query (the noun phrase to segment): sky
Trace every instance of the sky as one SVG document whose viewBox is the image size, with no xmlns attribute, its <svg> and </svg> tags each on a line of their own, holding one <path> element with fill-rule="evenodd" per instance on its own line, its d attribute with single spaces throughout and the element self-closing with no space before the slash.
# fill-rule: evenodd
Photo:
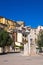
<svg viewBox="0 0 43 65">
<path fill-rule="evenodd" d="M 26 26 L 37 27 L 39 25 L 43 25 L 43 0 L 0 0 L 0 16 L 2 16 L 12 20 L 19 21 L 24 21 Z"/>
</svg>

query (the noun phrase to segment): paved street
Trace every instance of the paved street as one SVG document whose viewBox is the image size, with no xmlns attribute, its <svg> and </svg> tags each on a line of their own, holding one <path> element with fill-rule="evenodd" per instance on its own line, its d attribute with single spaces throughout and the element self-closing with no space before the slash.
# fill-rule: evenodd
<svg viewBox="0 0 43 65">
<path fill-rule="evenodd" d="M 14 54 L 10 54 L 0 55 L 0 65 L 43 65 L 43 56 L 39 55 L 41 56 L 23 56 L 19 53 L 12 53 Z"/>
</svg>

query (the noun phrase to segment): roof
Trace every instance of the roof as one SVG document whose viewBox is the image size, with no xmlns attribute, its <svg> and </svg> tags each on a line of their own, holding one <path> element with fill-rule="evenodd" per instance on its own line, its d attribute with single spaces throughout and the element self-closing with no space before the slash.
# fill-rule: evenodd
<svg viewBox="0 0 43 65">
<path fill-rule="evenodd" d="M 6 17 L 0 16 L 0 18 L 5 18 L 7 20 L 11 21 L 15 23 L 17 22 L 10 19 L 7 19 Z"/>
<path fill-rule="evenodd" d="M 24 21 L 17 21 L 18 24 L 21 25 L 23 24 L 24 26 Z"/>
</svg>

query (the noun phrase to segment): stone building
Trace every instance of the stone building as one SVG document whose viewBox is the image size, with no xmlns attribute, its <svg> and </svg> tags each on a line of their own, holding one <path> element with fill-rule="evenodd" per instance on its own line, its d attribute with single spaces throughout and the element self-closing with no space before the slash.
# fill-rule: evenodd
<svg viewBox="0 0 43 65">
<path fill-rule="evenodd" d="M 37 46 L 37 42 L 36 41 L 37 41 L 37 36 L 38 36 L 39 32 L 40 31 L 43 30 L 43 26 L 38 26 L 37 28 L 32 28 L 31 27 L 29 28 L 29 27 L 26 27 L 26 26 L 24 27 L 24 34 L 23 34 L 24 37 L 23 36 L 25 42 L 24 42 L 24 55 L 36 55 L 37 52 L 37 49 L 36 48 L 39 47 Z M 29 32 L 29 33 L 28 32 Z M 28 33 L 28 34 L 27 34 Z M 27 40 L 27 41 L 26 41 Z"/>
<path fill-rule="evenodd" d="M 21 37 L 22 35 L 20 31 L 22 26 L 24 26 L 24 22 L 22 21 L 23 22 L 18 21 L 18 22 L 5 18 L 0 16 L 0 27 L 3 28 L 5 29 L 3 30 L 5 30 L 10 33 L 8 34 L 12 37 L 13 35 L 14 42 L 15 44 L 20 45 L 21 45 L 21 42 L 19 40 L 20 37 L 21 39 L 20 40 L 22 40 L 22 37 Z"/>
<path fill-rule="evenodd" d="M 16 22 L 8 19 L 0 16 L 0 23 L 7 25 L 7 28 L 6 26 L 5 30 L 10 31 L 14 29 L 15 29 L 16 25 Z"/>
</svg>

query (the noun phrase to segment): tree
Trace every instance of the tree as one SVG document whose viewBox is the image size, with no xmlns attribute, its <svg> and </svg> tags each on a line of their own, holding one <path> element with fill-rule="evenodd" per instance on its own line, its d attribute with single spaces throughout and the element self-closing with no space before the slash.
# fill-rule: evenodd
<svg viewBox="0 0 43 65">
<path fill-rule="evenodd" d="M 3 54 L 5 51 L 4 50 L 5 46 L 10 46 L 11 45 L 13 41 L 8 32 L 4 30 L 1 30 L 0 33 L 0 47 L 3 47 Z"/>
<path fill-rule="evenodd" d="M 37 44 L 39 48 L 40 51 L 42 51 L 43 43 L 43 31 L 40 31 L 38 35 Z"/>
</svg>

